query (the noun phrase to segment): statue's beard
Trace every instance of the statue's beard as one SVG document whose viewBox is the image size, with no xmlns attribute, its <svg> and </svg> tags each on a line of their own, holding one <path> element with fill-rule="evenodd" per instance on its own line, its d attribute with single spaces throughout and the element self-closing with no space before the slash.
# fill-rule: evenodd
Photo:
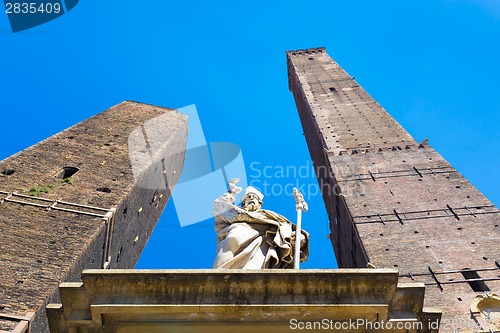
<svg viewBox="0 0 500 333">
<path fill-rule="evenodd" d="M 256 211 L 260 209 L 260 205 L 257 203 L 253 201 L 250 202 L 245 205 L 245 209 L 248 211 Z"/>
</svg>

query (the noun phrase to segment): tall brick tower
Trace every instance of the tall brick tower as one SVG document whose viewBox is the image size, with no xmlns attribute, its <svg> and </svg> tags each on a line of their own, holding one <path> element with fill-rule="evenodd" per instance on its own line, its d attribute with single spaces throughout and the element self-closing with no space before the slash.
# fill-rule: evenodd
<svg viewBox="0 0 500 333">
<path fill-rule="evenodd" d="M 419 144 L 370 96 L 335 62 L 328 56 L 324 48 L 287 51 L 289 87 L 293 93 L 329 216 L 331 232 L 330 238 L 340 267 L 397 267 L 403 281 L 423 282 L 426 286 L 425 306 L 442 308 L 443 312 L 442 331 L 495 330 L 500 328 L 500 298 L 487 293 L 500 293 L 500 211 L 431 147 L 425 142 Z"/>
<path fill-rule="evenodd" d="M 58 285 L 62 282 L 79 281 L 83 268 L 133 268 L 153 229 L 182 171 L 187 134 L 187 117 L 171 109 L 127 101 L 84 121 L 0 162 L 0 332 L 25 332 L 28 326 L 32 333 L 48 332 L 45 306 L 50 302 L 58 301 Z"/>
</svg>

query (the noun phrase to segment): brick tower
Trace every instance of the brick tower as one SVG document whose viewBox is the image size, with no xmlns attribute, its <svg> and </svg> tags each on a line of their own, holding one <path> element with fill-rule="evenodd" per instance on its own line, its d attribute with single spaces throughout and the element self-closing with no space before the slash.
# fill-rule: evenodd
<svg viewBox="0 0 500 333">
<path fill-rule="evenodd" d="M 500 326 L 500 298 L 489 293 L 500 293 L 500 211 L 431 147 L 425 142 L 419 144 L 370 96 L 335 62 L 328 56 L 324 48 L 287 51 L 289 87 L 293 93 L 330 220 L 331 233 L 330 238 L 340 267 L 395 267 L 399 269 L 401 282 L 423 282 L 426 286 L 425 306 L 443 309 L 442 331 L 498 330 Z"/>
<path fill-rule="evenodd" d="M 170 195 L 171 190 L 182 171 L 187 133 L 187 117 L 173 110 L 160 107 L 127 101 L 113 107 L 0 162 L 0 326 L 0 331 L 23 332 L 28 328 L 34 333 L 49 332 L 44 306 L 58 300 L 58 284 L 64 281 L 79 281 L 83 268 L 133 268 Z"/>
</svg>

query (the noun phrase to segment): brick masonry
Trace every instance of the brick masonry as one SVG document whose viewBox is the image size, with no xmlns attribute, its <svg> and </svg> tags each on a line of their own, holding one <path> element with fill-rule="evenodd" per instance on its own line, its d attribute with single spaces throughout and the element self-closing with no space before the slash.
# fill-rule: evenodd
<svg viewBox="0 0 500 333">
<path fill-rule="evenodd" d="M 485 291 L 500 292 L 500 211 L 431 147 L 426 143 L 418 143 L 351 77 L 334 61 L 329 57 L 324 48 L 287 51 L 289 87 L 293 93 L 330 220 L 331 233 L 330 238 L 340 267 L 364 267 L 368 266 L 398 268 L 403 282 L 426 282 L 425 306 L 443 309 L 442 330 L 464 331 L 476 324 L 471 318 L 470 305 L 474 298 Z M 473 291 L 473 282 L 454 282 L 467 280 L 462 273 L 462 269 L 469 269 L 485 281 Z M 439 283 L 432 277 L 431 270 Z"/>
<path fill-rule="evenodd" d="M 11 316 L 24 316 L 31 312 L 35 313 L 31 326 L 31 332 L 48 332 L 45 306 L 50 302 L 57 302 L 59 298 L 57 291 L 59 283 L 65 281 L 79 281 L 83 268 L 133 268 L 139 257 L 182 171 L 187 134 L 187 117 L 174 110 L 135 102 L 125 101 L 0 162 L 0 234 L 2 238 L 0 245 L 0 314 Z M 0 330 L 12 331 L 19 322 L 0 316 Z M 79 170 L 73 175 L 63 181 L 63 167 L 73 167 Z M 36 205 L 49 206 L 56 200 L 62 200 L 56 206 L 67 210 L 49 209 Z M 108 209 L 115 211 L 113 219 L 104 219 L 98 215 L 105 215 Z M 135 144 L 136 151 L 133 155 L 129 149 L 131 142 Z M 64 204 L 64 202 L 94 207 L 90 208 Z M 91 214 L 69 212 L 68 209 L 87 212 Z M 15 201 L 29 202 L 33 204 L 21 204 Z M 15 192 L 22 195 L 9 196 Z"/>
</svg>

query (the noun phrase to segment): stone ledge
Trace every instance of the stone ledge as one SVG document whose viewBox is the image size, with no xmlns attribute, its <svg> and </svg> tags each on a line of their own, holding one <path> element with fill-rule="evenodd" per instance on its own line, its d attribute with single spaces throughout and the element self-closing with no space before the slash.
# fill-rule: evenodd
<svg viewBox="0 0 500 333">
<path fill-rule="evenodd" d="M 51 332 L 56 333 L 70 332 L 78 326 L 78 332 L 132 332 L 132 328 L 159 330 L 187 327 L 198 327 L 201 332 L 209 326 L 226 330 L 237 322 L 245 322 L 244 329 L 261 329 L 264 322 L 275 331 L 287 331 L 290 320 L 343 322 L 361 320 L 368 322 L 420 322 L 439 321 L 441 313 L 434 311 L 426 312 L 423 308 L 425 287 L 420 284 L 398 284 L 398 271 L 394 269 L 340 269 L 336 270 L 85 270 L 82 275 L 82 283 L 60 284 L 61 305 L 53 304 L 47 307 Z M 432 328 L 420 332 L 435 332 Z"/>
</svg>

